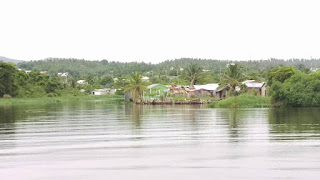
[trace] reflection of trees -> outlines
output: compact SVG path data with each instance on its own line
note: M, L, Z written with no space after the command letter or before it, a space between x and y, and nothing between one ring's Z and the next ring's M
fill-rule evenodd
M13 105L11 106L6 106L0 107L0 124L9 123L14 123L18 121L22 121L34 116L39 116L44 115L45 112L44 111L40 111L37 109L36 111L34 110L35 108L40 108L42 109L46 107L47 106L31 106Z
M239 141L237 139L239 136L239 132L240 134L239 130L238 126L239 126L241 119L237 116L239 112L238 111L233 109L230 113L229 116L229 127L230 133L229 133L231 138L235 141Z
M7 123L14 123L16 118L19 114L15 113L16 108L13 106L3 106L5 107L0 107L0 124Z
M0 136L3 135L10 134L14 134L15 125L14 123L20 114L16 113L16 108L12 106L6 106L4 107L0 107ZM1 140L1 136L0 138Z
M271 132L274 133L301 133L305 132L320 133L320 125L319 127L320 120L319 116L320 116L319 108L290 108L288 109L284 108L281 108L277 109L270 109L268 114L269 116L269 122L271 125Z
M164 118L167 120L162 122L167 122L171 120L175 122L179 121L183 121L184 126L187 122L193 128L197 128L198 124L199 116L202 112L198 110L202 107L201 106L195 105L126 105L125 108L125 115L131 119L132 123L134 126L134 128L139 128L142 126L142 122L145 120L151 121L159 121L158 117L159 118ZM147 118L143 118L144 115ZM174 116L169 116L172 114Z
M144 112L143 110L143 106L141 105L134 105L132 106L131 107L131 112L132 122L135 128L140 128L142 121L141 115L142 116Z
M222 117L225 121L228 126L228 127L229 134L231 141L238 142L240 137L242 136L242 132L243 128L241 126L245 124L250 114L250 109L249 111L244 109L220 109L218 110L219 114L218 117Z

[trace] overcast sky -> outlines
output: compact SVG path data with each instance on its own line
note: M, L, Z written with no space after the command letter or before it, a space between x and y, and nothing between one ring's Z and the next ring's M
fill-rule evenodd
M166 60L184 57L239 60L248 59L267 59L272 57L285 59L292 58L320 58L320 1L314 0L202 0L116 0L110 1L102 0L0 0L0 56L25 60L33 60L51 57L70 58L82 58L90 60L135 61L158 62Z

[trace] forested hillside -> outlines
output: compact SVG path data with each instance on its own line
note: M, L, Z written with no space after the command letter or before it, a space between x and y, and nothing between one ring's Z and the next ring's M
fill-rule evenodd
M105 76L114 76L112 77L126 76L133 72L138 71L144 73L150 73L150 76L159 75L163 75L174 76L179 74L181 70L186 68L191 64L196 64L205 70L212 71L217 75L225 68L228 63L236 63L246 68L249 73L259 73L267 69L281 65L295 66L298 70L307 71L311 68L316 68L320 67L320 59L314 59L310 60L302 59L298 59L282 60L276 59L249 61L230 61L220 60L200 59L184 58L172 60L168 60L157 64L146 63L142 62L128 62L124 63L105 60L99 61L91 61L75 59L61 59L53 58L39 61L31 61L19 63L18 67L25 70L48 71L49 75L54 75L60 72L68 72L71 77L79 78L91 75L96 75L100 77Z
M1 56L0 57L0 61L3 62L7 63L10 62L15 64L23 62L23 60L18 60L5 57Z

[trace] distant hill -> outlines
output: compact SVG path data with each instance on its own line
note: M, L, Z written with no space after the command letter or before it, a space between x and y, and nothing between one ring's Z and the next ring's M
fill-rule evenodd
M2 56L0 56L0 61L7 63L7 62L11 62L15 64L22 63L20 62L25 62L23 60L19 60L7 58Z
M60 72L68 72L69 76L80 78L97 76L100 77L108 76L119 77L127 76L133 72L138 71L143 73L147 76L155 76L160 77L160 75L177 76L175 75L181 74L181 70L186 69L191 64L196 64L208 71L213 71L217 75L224 71L228 63L237 63L245 68L248 73L262 74L265 70L282 65L287 65L294 66L299 69L320 68L320 59L313 59L309 60L303 59L293 59L285 60L277 59L241 61L232 61L220 60L204 59L182 58L181 59L169 60L156 64L140 62L118 62L105 60L99 61L91 61L69 58L47 58L46 60L34 61L26 61L19 63L18 67L27 70L48 71L49 75L54 75Z

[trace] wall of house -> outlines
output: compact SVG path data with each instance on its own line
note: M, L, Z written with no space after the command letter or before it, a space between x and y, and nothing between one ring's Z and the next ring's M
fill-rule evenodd
M131 99L131 93L129 92L127 93L125 93L124 96L125 101L130 101Z
M227 96L227 91L228 90L224 89L223 90L216 92L216 97L222 99L226 98Z
M253 94L254 94L258 95L262 97L266 97L267 95L267 90L266 86L261 87L263 88L248 88L248 93Z
M261 96L261 93L260 95L261 91L260 90L262 89L259 88L248 88L248 93L251 94L255 94Z
M195 91L188 91L186 95L188 99L189 98L192 98L193 96L197 96L196 95Z
M267 97L267 87L265 86L264 85L261 89L261 93L262 91L261 96L263 97Z
M159 85L154 87L153 88L148 90L144 92L145 96L144 94L144 99L157 98L162 97L166 97L168 93L169 89L165 86L163 85Z
M212 97L213 95L213 91L211 91L200 89L202 90L199 90L195 91L195 93L196 97L200 98L205 97Z

